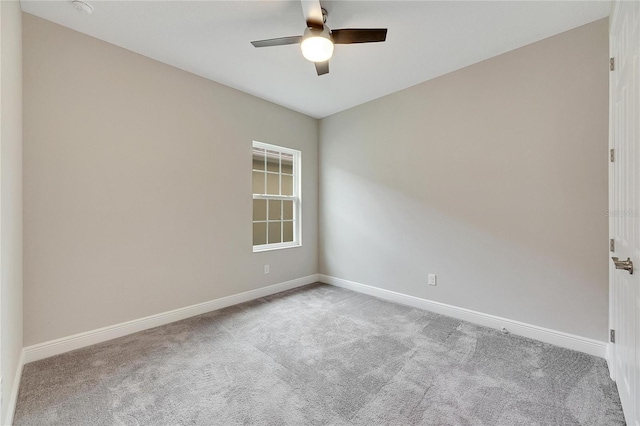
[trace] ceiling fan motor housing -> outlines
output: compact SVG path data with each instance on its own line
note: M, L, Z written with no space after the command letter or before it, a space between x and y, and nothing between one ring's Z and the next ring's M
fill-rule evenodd
M322 29L318 28L308 27L305 30L303 34L303 40L304 40L310 37L323 37L333 41L331 34L331 30L325 25Z

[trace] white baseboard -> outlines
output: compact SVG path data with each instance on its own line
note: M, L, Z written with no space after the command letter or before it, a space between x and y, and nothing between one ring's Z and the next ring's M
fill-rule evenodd
M606 360L610 375L610 378L614 381L616 381L615 372L613 368L614 354L614 353L615 348L612 343L607 343L606 346Z
M22 351L17 368L13 387L11 392L6 415L3 424L12 425L20 385L20 381L24 364L67 352L187 318L259 298L319 281L394 302L418 308L496 329L506 328L510 333L530 338L603 358L611 365L611 345L603 342L541 327L437 302L338 278L321 274L315 274L289 281L233 295L186 307L54 340L26 347Z
M496 329L506 328L509 333L533 339L596 356L606 358L607 343L541 327L450 305L400 293L371 286L326 275L320 274L320 281L329 284L394 302L430 311L436 313L452 317L472 323Z
M9 398L7 408L7 412L5 415L4 422L1 424L8 426L12 425L15 412L20 385L23 368L25 361L25 352L24 348L21 352L16 369L15 376L12 389Z
M82 333L30 346L24 348L24 363L28 363L102 342L198 315L291 289L319 281L319 276L315 274L304 277L233 295L170 311Z

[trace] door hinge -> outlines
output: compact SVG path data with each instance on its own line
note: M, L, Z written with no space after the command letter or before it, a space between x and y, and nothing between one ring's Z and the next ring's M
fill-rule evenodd
M610 58L610 71L614 71L615 69L615 58L611 57L613 58Z
M610 247L609 245L610 252L615 252L615 239L610 239Z
M610 332L610 341L611 343L615 343L615 330L611 329Z
M615 162L615 151L614 149L610 149L610 162Z

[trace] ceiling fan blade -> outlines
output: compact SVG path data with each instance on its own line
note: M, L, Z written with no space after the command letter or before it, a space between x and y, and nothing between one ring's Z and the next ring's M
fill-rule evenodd
M314 62L318 76L324 75L329 73L329 61L326 61L322 62Z
M387 29L339 29L330 31L335 44L371 43L372 42L384 42L386 39Z
M319 0L301 0L302 9L304 17L308 27L315 28L324 29L324 20L321 6Z
M286 45L293 44L297 44L301 42L303 36L292 36L288 37L284 37L257 41L253 41L250 43L256 47L265 47Z

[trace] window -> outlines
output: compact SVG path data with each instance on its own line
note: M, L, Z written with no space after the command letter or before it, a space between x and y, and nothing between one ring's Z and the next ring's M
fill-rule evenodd
M290 149L254 141L252 153L253 195L253 252L300 246L301 240L300 212L301 208L300 151Z

